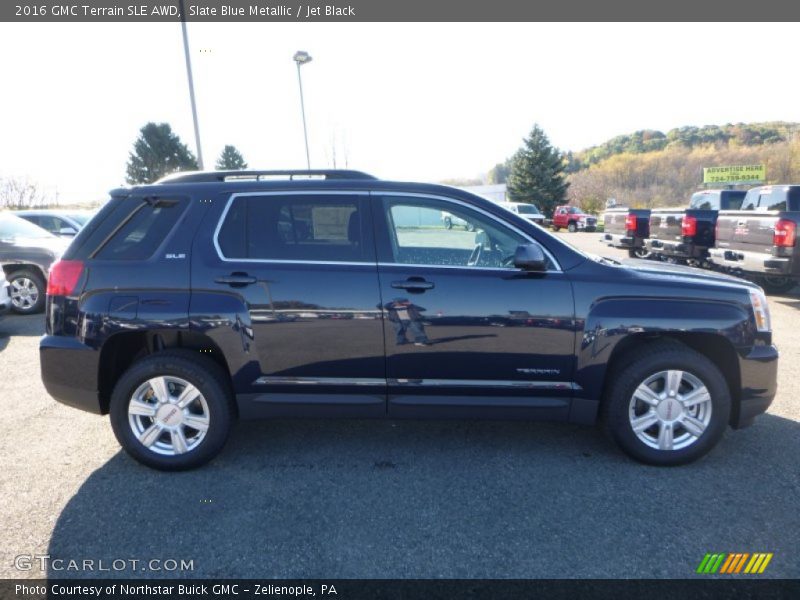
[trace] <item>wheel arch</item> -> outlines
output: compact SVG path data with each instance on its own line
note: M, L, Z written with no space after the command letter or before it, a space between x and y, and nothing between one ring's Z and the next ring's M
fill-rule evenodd
M98 390L102 414L108 413L110 398L117 381L128 368L142 357L152 355L165 350L183 349L197 352L203 356L208 357L220 366L230 382L231 376L228 364L222 351L214 341L206 335L198 332L167 329L154 329L143 331L118 332L112 335L103 344L98 365Z

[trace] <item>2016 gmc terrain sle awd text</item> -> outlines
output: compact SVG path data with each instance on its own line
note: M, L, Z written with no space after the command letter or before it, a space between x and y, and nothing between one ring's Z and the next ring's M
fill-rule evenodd
M717 443L727 427L742 428L767 409L776 392L777 351L773 344L767 302L760 287L736 278L675 265L622 264L584 254L519 215L466 192L442 186L382 181L355 171L183 173L150 185L116 190L97 216L79 233L49 276L45 334L40 343L42 377L49 393L64 404L107 415L121 445L133 458L158 469L187 469L207 462L221 450L235 417L325 417L550 419L590 424L600 419L624 452L648 464L677 465L699 458ZM441 217L446 212L465 222L469 227L445 229Z

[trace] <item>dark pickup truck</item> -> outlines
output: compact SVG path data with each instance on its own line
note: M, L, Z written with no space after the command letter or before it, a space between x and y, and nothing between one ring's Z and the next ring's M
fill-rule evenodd
M739 211L720 211L716 228L716 247L710 250L710 259L716 266L756 281L769 293L784 293L792 289L800 279L800 262L796 257L796 235L800 214L800 185L773 185L754 188L748 191Z
M604 226L604 233L600 241L614 248L627 249L631 258L646 258L650 255L645 245L645 241L649 236L649 225L650 209L617 208L608 210L603 214Z
M688 209L674 208L653 209L651 213L649 227L650 236L645 245L652 256L671 262L677 262L696 266L709 267L708 252L715 244L715 227L719 210L735 210L741 207L746 192L741 190L707 190L694 193L691 198Z

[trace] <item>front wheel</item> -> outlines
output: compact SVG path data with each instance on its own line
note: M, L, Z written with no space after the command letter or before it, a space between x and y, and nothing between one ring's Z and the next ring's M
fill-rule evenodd
M185 350L170 350L151 355L133 364L123 375L115 386L110 403L110 413L112 428L120 444L129 455L141 463L159 470L184 470L201 466L216 456L222 448L228 436L233 416L233 401L226 375L214 361L198 353Z
M685 464L698 459L711 450L721 438L728 423L731 407L730 393L725 379L716 366L705 356L677 342L657 342L637 354L640 357L613 375L613 382L605 401L605 419L606 425L616 442L627 454L644 463L665 466Z
M573 222L572 222L568 224L568 228L567 228L570 233L575 233L577 230L577 225Z
M785 294L794 288L797 284L794 280L788 277L772 276L765 276L758 282L768 294Z

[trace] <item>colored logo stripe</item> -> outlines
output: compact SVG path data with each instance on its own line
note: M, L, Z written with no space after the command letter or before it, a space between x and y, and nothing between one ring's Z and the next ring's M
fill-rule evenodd
M743 568L745 574L762 574L773 557L773 553L727 553L707 553L695 571L700 574L736 574L741 573Z

